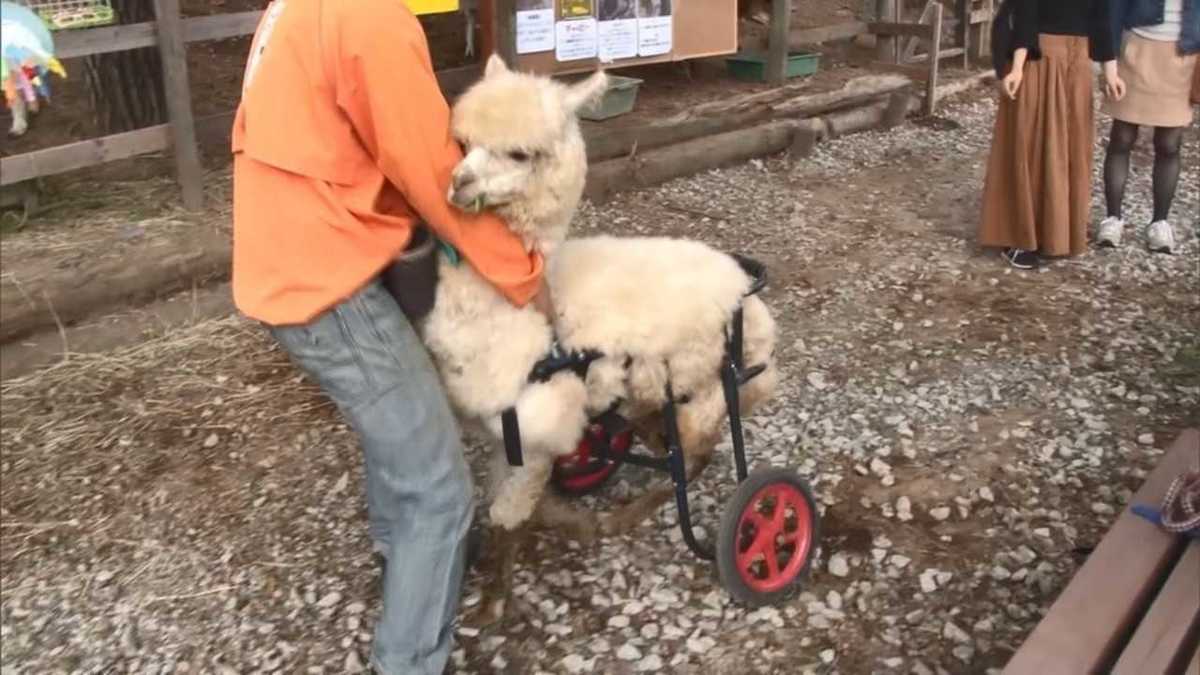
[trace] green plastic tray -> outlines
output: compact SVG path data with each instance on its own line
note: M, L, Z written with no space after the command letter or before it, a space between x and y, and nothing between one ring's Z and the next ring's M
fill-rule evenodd
M602 121L631 111L634 106L642 80L634 78L613 75L609 74L609 87L599 101L592 105L580 109L578 114L580 118L592 121Z
M740 53L726 59L728 71L736 79L746 81L766 81L766 55L759 53ZM804 52L794 52L789 54L785 74L785 78L790 78L811 75L817 72L819 63L819 54Z

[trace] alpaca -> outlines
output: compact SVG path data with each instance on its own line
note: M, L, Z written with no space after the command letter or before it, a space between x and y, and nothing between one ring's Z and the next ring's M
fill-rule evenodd
M606 77L601 71L572 86L509 70L497 56L488 61L482 80L464 93L453 108L452 129L466 153L454 171L448 199L460 208L491 209L502 215L530 249L540 250L547 259L546 276L556 308L553 325L531 308L514 308L467 266L439 261L439 283L434 308L418 326L460 415L479 423L496 438L502 438L500 413L512 406L518 414L524 466L510 468L498 452L491 475L489 512L498 541L498 597L480 605L483 623L499 619L511 588L511 571L528 525L555 526L584 541L598 533L617 534L636 526L672 495L665 485L602 517L577 512L545 489L555 458L575 450L588 419L611 408L631 422L650 449L663 452L661 412L669 384L677 400L678 425L690 478L698 475L709 462L727 414L719 372L725 353L726 327L739 304L743 308L746 363L767 368L740 390L740 408L746 413L773 391L777 376L773 361L775 326L766 305L756 296L744 297L753 281L733 258L702 243L659 237L566 237L581 196L588 163L575 112L606 89ZM556 345L569 351L594 350L600 354L583 377L571 371L559 372L545 382L528 382L530 369Z
M532 307L514 307L467 264L454 264L443 256L438 265L439 279L433 308L416 326L437 366L452 405L467 425L480 426L494 438L503 438L502 413L512 407L517 413L525 462L494 488L489 513L494 523L510 529L529 519L536 505L537 486L544 486L555 457L574 450L587 423L585 383L572 372L560 372L545 382L529 383L527 379L535 364L551 351L555 334L546 318ZM536 249L549 259L564 237L585 185L586 153L575 112L605 90L608 78L602 71L572 86L507 70L499 56L488 60L483 79L460 97L453 108L452 131L467 151L455 172L447 198L461 208L490 208L501 214L530 250ZM471 177L488 176L486 191Z

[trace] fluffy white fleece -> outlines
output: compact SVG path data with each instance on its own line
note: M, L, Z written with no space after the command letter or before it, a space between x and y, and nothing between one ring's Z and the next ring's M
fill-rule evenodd
M557 312L554 329L531 307L515 308L465 262L457 267L442 259L435 306L418 328L437 365L451 401L465 422L480 424L499 441L502 437L501 413L512 405L517 409L525 467L502 467L489 510L493 523L511 530L530 518L546 486L554 458L574 451L589 417L621 399L620 412L634 419L662 408L668 376L676 394L691 399L679 409L680 432L687 447L718 434L726 414L719 369L724 353L726 327L738 303L744 303L746 364L767 364L769 369L742 389L742 409L747 410L773 390L776 378L773 358L776 325L758 297L742 298L752 282L732 258L702 243L661 237L623 238L605 236L563 240L583 188L586 158L574 111L604 89L602 73L569 88L545 78L511 72L493 57L482 80L464 94L454 109L454 129L468 152L455 174L470 175L461 194L452 188L449 198L456 203L483 203L499 212L530 246L547 254L547 278ZM571 372L561 372L543 384L526 381L534 364L548 353L555 334L566 348L603 351L583 382ZM538 155L537 163L511 159L515 148Z

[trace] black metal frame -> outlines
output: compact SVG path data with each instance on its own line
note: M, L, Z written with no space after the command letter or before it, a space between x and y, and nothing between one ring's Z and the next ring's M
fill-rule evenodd
M665 402L662 411L668 456L658 457L635 453L632 448L619 458L611 456L609 444L594 444L592 448L595 463L618 461L668 473L673 483L681 533L689 549L702 560L713 560L715 555L712 547L701 543L696 539L687 492L688 485L685 462L677 420L677 405L683 402L676 398L671 382L668 377ZM730 430L738 484L747 478L748 470L740 411L739 387L766 370L765 363L748 368L744 366L743 337L744 328L743 309L739 304L726 328L725 352L720 372L730 424ZM556 346L555 351L535 367L536 378L531 374L531 380L543 381L555 373L569 368L585 378L588 365L602 354L595 352L561 353ZM509 408L502 416L506 451L509 463L514 466L522 466L519 430L515 411ZM765 267L757 261L734 253L733 257L753 281L745 296L757 294L767 284ZM610 444L612 437L628 429L628 423L610 410L592 421L605 427Z

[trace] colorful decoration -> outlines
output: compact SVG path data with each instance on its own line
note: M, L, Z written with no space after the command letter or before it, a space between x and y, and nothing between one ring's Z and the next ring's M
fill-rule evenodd
M42 19L26 7L4 0L0 5L0 82L3 86L6 106L11 109L22 103L35 111L39 106L38 98L48 101L50 97L49 74L53 73L65 78L67 73L54 54L54 46L50 33Z

